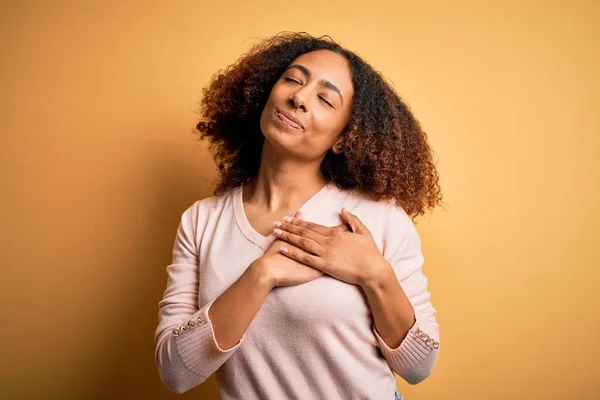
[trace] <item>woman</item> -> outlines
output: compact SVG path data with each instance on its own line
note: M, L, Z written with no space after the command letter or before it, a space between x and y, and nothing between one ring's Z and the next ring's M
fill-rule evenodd
M214 196L194 203L182 214L173 251L173 263L167 267L168 284L159 306L159 322L156 332L156 363L164 384L178 394L190 390L216 372L221 399L400 399L392 370L413 385L429 376L438 357L438 327L423 272L420 239L410 219L441 203L438 177L424 131L404 103L379 74L361 58L327 38L316 38L304 33L282 33L260 43L229 68L216 75L203 95L202 120L197 126L201 138L208 138L221 175Z

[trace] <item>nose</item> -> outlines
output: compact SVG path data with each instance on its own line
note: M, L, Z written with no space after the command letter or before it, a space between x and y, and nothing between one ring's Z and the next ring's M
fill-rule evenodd
M291 104L294 108L298 108L305 112L309 111L309 103L307 100L308 92L304 89L308 88L305 86L301 88L292 93L289 99Z

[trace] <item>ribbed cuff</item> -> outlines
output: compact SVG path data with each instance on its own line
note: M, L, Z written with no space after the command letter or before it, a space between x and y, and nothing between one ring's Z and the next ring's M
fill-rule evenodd
M192 316L189 320L194 321L200 320L193 329L189 329L177 336L176 341L177 350L184 365L193 372L201 376L209 376L223 364L243 342L244 335L236 345L229 349L225 350L221 349L216 340L212 323L208 315L208 311L212 303L212 301Z
M390 349L374 327L373 330L379 344L380 349L383 355L394 370L398 372L404 370L409 370L414 368L421 367L423 362L427 360L433 352L438 352L439 343L419 329L419 320L417 320L400 345L394 349Z

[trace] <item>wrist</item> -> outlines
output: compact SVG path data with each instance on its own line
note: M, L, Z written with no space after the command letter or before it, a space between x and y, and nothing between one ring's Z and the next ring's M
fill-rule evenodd
M390 282L390 279L395 279L395 274L391 266L388 261L381 257L381 259L376 262L371 264L369 268L364 269L369 272L360 280L359 285L364 289L382 289L386 284Z
M246 272L250 274L258 287L263 288L269 291L275 287L275 280L269 269L266 266L259 258L252 263L246 271Z

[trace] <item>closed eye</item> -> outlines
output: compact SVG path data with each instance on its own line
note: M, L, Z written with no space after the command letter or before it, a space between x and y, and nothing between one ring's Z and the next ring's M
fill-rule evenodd
M321 96L318 97L329 106L333 108L333 105L324 98Z
M302 83L295 79L288 77L284 77L284 81L293 83L298 85L302 85ZM323 97L322 96L318 96L320 100L328 105L329 107L334 108L335 108L332 104Z

